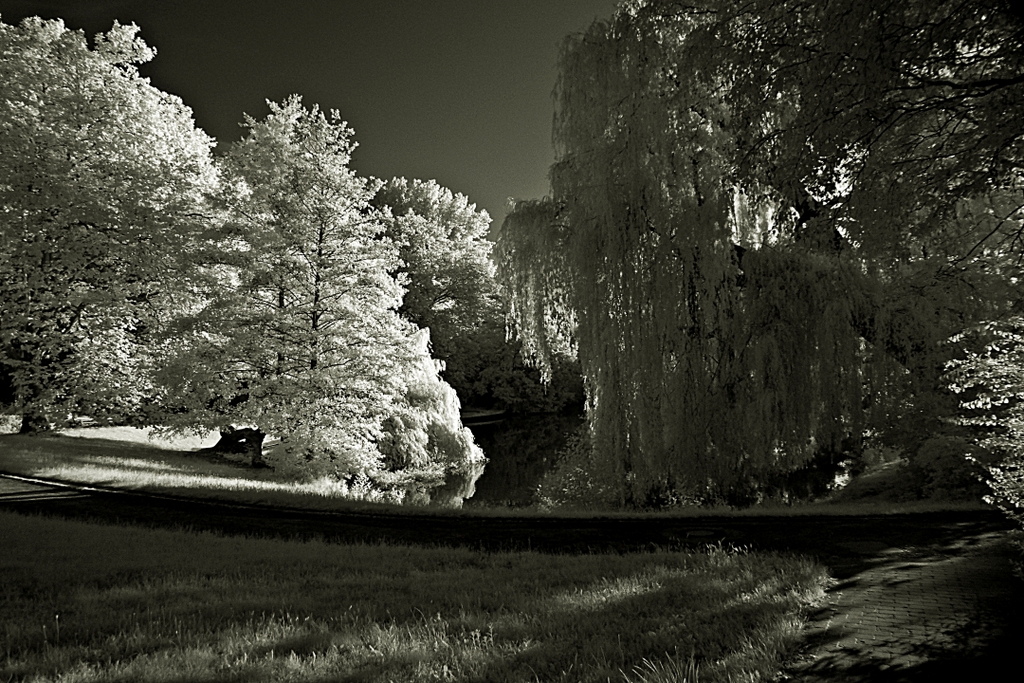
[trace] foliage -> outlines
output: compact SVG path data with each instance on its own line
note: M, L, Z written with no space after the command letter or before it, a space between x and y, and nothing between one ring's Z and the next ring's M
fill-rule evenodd
M383 434L377 445L384 457L383 472L375 476L375 480L383 489L399 489L401 502L431 503L451 507L461 507L463 500L473 495L475 483L482 473L486 460L468 428L462 426L460 412L461 405L454 389L439 377L440 362L432 359L428 351L429 330L421 330L418 336L419 360L408 376L405 396L383 423Z
M756 486L773 472L797 470L820 453L857 443L869 427L884 427L935 391L947 351L939 342L977 319L1002 315L1019 295L1013 273L1024 233L1019 163L1023 134L1007 122L1023 108L1024 78L1019 20L998 3L885 3L848 0L821 5L775 0L686 4L655 0L623 4L613 18L566 40L561 54L555 118L556 162L551 170L552 199L518 204L503 226L498 249L500 274L511 289L517 325L527 350L543 368L552 346L577 346L584 377L596 468L619 482L619 503L640 504L658 490L701 499Z
M952 342L962 347L965 356L950 362L946 380L951 390L962 397L962 414L960 422L977 430L976 442L989 455L973 453L973 461L985 467L988 476L986 482L992 491L988 499L1024 528L1024 317L1016 316L1004 321L986 323L953 338Z
M215 180L210 154L211 140L195 127L190 110L177 98L157 90L136 69L156 54L137 35L138 27L119 25L98 36L91 50L83 33L67 30L62 22L29 18L17 28L0 23L0 82L4 83L0 107L0 378L14 410L24 414L23 429L43 429L75 412L120 420L134 412L151 393L147 349L151 331L159 326L174 303L187 266L181 255L194 245L202 218L203 195Z
M430 329L432 356L444 362L442 375L467 405L494 407L515 412L555 412L571 404L580 403L578 371L574 372L572 360L563 354L556 359L560 372L557 381L545 388L537 373L518 360L519 344L506 339L501 291L494 279L495 268L490 259L492 244L487 237L490 219L485 211L479 210L464 197L429 181L394 178L378 191L373 204L390 212L386 234L399 245L400 272L407 276L407 290L399 312L416 325Z
M920 487L920 497L935 500L981 500L984 493L982 478L984 471L979 463L988 461L987 454L964 437L942 435L925 440L908 460L908 477Z
M400 310L401 315L416 325L430 330L431 355L444 363L443 377L454 386L465 403L471 396L470 386L482 368L476 366L480 328L492 320L496 312L494 302L496 291L489 254L492 246L487 237L490 218L484 210L478 210L464 195L452 192L433 181L411 180L394 178L381 187L373 201L374 205L386 212L387 234L398 246L400 261L398 271L406 277L407 289Z
M396 264L396 249L382 234L385 226L368 204L378 187L347 168L353 147L352 132L334 112L329 119L317 107L307 111L296 96L279 105L270 102L270 113L262 122L247 118L248 135L233 147L223 162L224 188L220 198L226 218L208 263L213 285L203 306L182 322L188 341L161 373L168 391L167 404L181 406L180 426L214 428L230 423L252 424L282 439L274 461L309 473L352 476L379 468L380 455L375 448L382 423L406 389L404 378L416 357L412 339L415 329L396 315L403 289L390 272Z
M579 402L579 379L569 354L562 353L553 361L559 369L558 381L545 386L538 374L519 361L519 343L506 339L503 318L503 294L494 279L495 268L489 257L493 245L487 238L490 219L485 211L478 211L465 196L443 188L435 182L394 178L379 190L373 204L391 211L387 233L400 247L401 272L408 276L408 289L399 312L413 323L431 329L431 355L444 362L443 377L458 393L465 404L494 407L515 412L555 412Z
M497 273L507 292L508 304L508 317L521 344L523 357L540 368L544 381L550 381L555 355L574 357L576 353L574 333L577 323L572 300L573 265L566 255L567 227L561 219L558 205L548 198L514 202L499 235L496 251Z
M446 367L445 377L459 393L466 405L504 410L520 414L540 413L581 412L583 403L583 388L578 364L575 359L563 354L557 354L552 358L550 376L545 383L541 371L524 361L521 340L507 338L501 307L495 300L489 306L488 317L460 339L457 354L451 357Z
M480 482L470 503L475 510L496 506L505 510L536 507L538 488L558 461L558 454L566 445L570 437L575 434L583 419L582 413L562 413L505 415L498 421L474 428L475 438L489 458L486 475Z
M487 299L494 294L493 267L489 258L492 245L487 238L490 219L486 211L478 210L464 195L452 192L433 181L410 180L394 178L380 188L374 200L376 206L390 209L386 233L399 247L400 271L407 276L407 289L399 312L419 327L429 328L435 358L446 361L457 347L457 339L476 326L487 313Z
M616 504L618 486L616 482L607 480L606 469L599 466L595 459L591 438L584 426L569 436L567 444L557 452L555 465L545 476L537 490L536 498L541 509L568 508L599 508Z
M403 295L395 243L385 234L387 217L369 204L380 184L357 176L348 166L354 145L352 132L334 111L330 117L292 97L281 104L269 103L270 113L262 122L247 118L248 135L232 148L222 163L223 187L218 199L224 221L209 235L208 248L195 253L206 278L196 280L202 302L178 321L182 341L171 341L160 376L166 392L161 420L178 429L204 430L245 423L280 439L262 460L277 471L302 478L332 476L352 488L400 502L407 496L417 503L440 499L460 505L483 468L483 457L460 422L458 399L439 377L428 350L429 336L397 313ZM441 491L449 483L455 491Z
M169 423L169 429L201 431L240 422L282 438L270 458L278 469L366 482L371 474L383 476L382 421L417 416L407 438L429 440L429 450L388 477L432 475L424 491L451 483L450 499L460 501L482 469L483 457L459 422L457 399L438 377L426 346L416 340L416 327L397 315L403 294L395 244L385 233L387 216L369 204L382 184L357 177L347 166L353 149L352 132L337 116L303 109L298 97L273 105L265 121L247 120L248 135L222 159L220 184L210 155L210 143L180 101L151 87L135 68L156 54L135 36L139 28L116 25L89 50L84 35L66 30L62 23L30 19L17 28L0 25L5 100L0 105L0 216L0 290L3 306L0 322L0 399L24 413L23 430L47 428L56 413ZM460 318L448 326L474 324L473 297L487 294L486 214L433 184L412 184L404 200L446 231L446 253L411 212L400 220L421 264L430 264L430 293L418 277L415 296L431 298L436 320L458 299Z

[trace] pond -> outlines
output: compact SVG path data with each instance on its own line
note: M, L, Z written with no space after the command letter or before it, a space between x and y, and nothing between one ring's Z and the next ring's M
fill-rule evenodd
M556 454L564 445L568 436L582 424L583 415L570 415L535 414L510 416L489 424L468 425L489 460L483 473L477 482L475 495L466 502L466 507L506 505L510 507L524 507L533 504L536 490L543 477L556 464Z

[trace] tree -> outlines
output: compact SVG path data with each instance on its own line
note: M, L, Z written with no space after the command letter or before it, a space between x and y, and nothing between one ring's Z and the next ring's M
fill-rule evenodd
M397 315L404 291L396 276L397 248L385 234L384 217L369 204L380 184L356 175L348 166L355 144L351 130L334 111L328 118L316 106L307 111L296 95L279 104L268 102L270 113L262 122L246 117L247 136L232 147L222 165L224 180L220 201L226 219L207 256L206 271L212 284L204 305L182 321L189 338L163 372L169 406L180 406L179 427L217 428L231 423L253 425L258 444L265 433L281 437L281 444L267 459L276 468L306 475L327 474L352 482L377 476L387 467L378 445L386 436L382 423L393 414L416 412L407 395L414 377L417 390L430 391L440 382L417 328ZM441 424L462 441L454 448L431 448L443 476L482 459L457 420L453 423L425 418L420 428L437 428Z
M1023 107L1024 77L1021 24L999 3L839 2L824 4L763 0L740 4L711 1L688 5L654 0L624 4L613 18L565 41L556 98L551 201L521 204L507 219L498 244L520 332L542 365L549 346L571 339L577 346L587 385L593 465L619 483L618 502L640 505L671 490L683 498L744 497L771 473L795 470L859 441L874 419L893 415L899 386L912 395L934 390L945 359L939 342L975 319L1003 314L1020 295L1000 281L1021 240L1020 127L1005 124Z
M413 330L395 314L403 293L400 284L388 272L396 263L395 247L381 235L384 225L368 205L377 186L347 168L353 147L352 132L334 112L329 120L319 109L305 110L296 96L281 104L269 103L270 113L262 122L246 117L247 137L233 146L221 166L225 184L221 199L226 218L210 272L218 277L207 304L184 323L192 334L190 349L164 373L174 397L188 405L187 422L213 428L230 422L256 424L262 431L283 436L297 459L321 460L324 467L347 467L372 452L379 425L404 387L400 378L413 358L407 339Z
M946 379L951 389L962 398L960 423L976 430L976 442L987 452L979 460L989 474L986 482L992 491L988 501L997 505L1020 526L1024 528L1024 317L1015 316L1006 320L982 324L955 336L951 341L962 349L962 356L950 362Z
M559 213L559 206L549 198L541 200L516 202L502 227L497 247L497 274L509 292L508 313L522 342L522 356L541 369L543 380L550 381L555 355L575 356L575 337L577 320L573 302L574 271L565 251L568 228Z
M177 98L155 89L135 68L156 55L137 35L138 26L114 24L109 33L97 35L91 50L83 33L67 30L62 22L29 18L17 28L0 23L0 177L0 372L15 410L23 414L22 432L41 430L73 413L124 418L134 412L148 394L147 333L158 323L183 266L180 257L193 241L202 222L203 193L215 180L210 154L211 140L195 126L189 109Z
M496 285L493 279L494 268L489 258L492 244L487 238L490 219L486 211L478 210L465 196L441 187L437 182L395 178L382 186L374 200L374 205L391 211L386 234L399 246L400 271L407 278L407 289L400 310L404 317L417 326L430 329L432 355L445 363L445 376L458 387L465 387L468 338L495 312Z
M432 328L434 345L438 346L441 337L450 338L462 328L471 326L477 322L488 296L493 293L493 266L489 259L492 244L487 238L490 218L486 211L477 209L465 196L442 187L434 180L425 181L394 178L381 187L374 200L376 207L389 207L391 215L386 234L398 245L402 265L399 270L407 275L408 285L400 311L417 326Z
M391 211L387 233L399 246L400 270L409 280L400 313L417 326L429 328L432 355L444 363L443 378L456 390L464 404L501 408L517 412L553 412L579 402L579 378L572 362L561 355L554 360L559 369L557 381L545 388L536 372L519 361L518 343L506 339L501 292L494 278L495 269L489 257L493 245L488 238L489 215L469 202L467 197L444 188L435 182L394 178L380 189L373 204Z

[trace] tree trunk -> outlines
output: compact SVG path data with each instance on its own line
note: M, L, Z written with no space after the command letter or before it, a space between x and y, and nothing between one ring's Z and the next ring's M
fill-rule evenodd
M34 434L51 431L51 426L46 414L30 408L26 408L22 415L22 421L19 434Z
M220 453L245 454L250 456L251 467L258 468L268 466L263 459L262 447L266 434L257 428L236 428L229 425L220 431L220 440L209 450Z

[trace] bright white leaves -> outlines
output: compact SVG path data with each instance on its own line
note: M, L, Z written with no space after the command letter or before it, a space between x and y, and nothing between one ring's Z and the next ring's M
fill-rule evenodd
M986 466L989 476L988 483L993 492L992 500L1020 523L1024 521L1024 318L1017 316L1002 322L987 323L954 337L950 342L963 350L965 357L947 363L946 381L951 390L962 397L960 422L976 429L982 435L978 443L994 457Z
M67 30L61 22L30 19L16 27L0 24L0 196L0 361L13 379L16 409L37 413L78 411L124 413L135 408L145 389L140 333L160 316L160 299L169 299L178 281L180 256L198 233L197 218L204 194L216 179L210 157L211 140L194 126L190 110L176 98L160 92L139 76L135 67L155 54L137 36L138 27L116 25L89 50L84 34Z
M465 196L441 187L437 182L394 178L382 187L375 200L375 205L388 208L387 233L397 244L402 262L400 269L408 279L402 310L403 315L416 324L431 329L431 342L442 359L456 351L457 339L474 329L491 308L488 298L494 295L493 268L489 258L491 245L487 238L490 218L486 211L479 210Z
M397 247L385 233L385 214L369 205L382 183L357 176L348 166L355 144L351 130L336 114L304 109L296 96L271 109L262 122L247 118L248 134L215 169L210 154L212 140L195 128L190 111L176 98L152 88L135 67L156 54L137 37L137 27L116 25L89 50L84 35L66 30L61 22L32 19L15 28L0 24L0 312L0 378L13 389L15 408L32 417L58 412L140 418L141 405L155 400L160 406L141 419L170 420L180 429L218 428L233 422L254 424L283 440L277 464L304 472L356 476L380 471L381 421L397 413L420 416L435 475L479 473L483 458L459 423L457 398L440 380L417 328L398 316L404 289L394 275L399 267ZM473 215L462 233L437 236L472 251L488 224L462 197L434 193L435 204ZM449 291L473 289L472 278L437 271ZM431 394L429 415L410 403L413 378L417 392ZM149 383L159 365L159 387ZM483 251L473 264L487 263Z
M351 131L334 111L329 118L316 108L305 110L296 96L281 104L269 103L271 112L262 122L247 118L248 136L233 146L223 164L224 183L220 201L225 218L214 257L222 274L205 307L192 319L192 344L166 374L174 396L188 406L186 420L214 428L229 423L249 423L286 440L282 449L295 463L311 462L305 469L349 473L376 469L380 457L374 447L382 421L405 390L404 378L416 355L411 336L416 330L396 314L404 290L391 274L397 266L397 249L384 235L382 218L369 204L379 184L357 176L347 165L355 145Z
M296 95L281 104L269 103L270 114L260 122L247 117L248 135L231 149L221 166L224 179L218 202L224 218L205 268L212 284L205 304L187 320L188 342L162 372L170 404L183 407L178 426L216 428L231 423L251 424L282 441L266 458L275 468L301 475L328 475L392 488L395 501L414 490L422 502L450 476L479 476L484 458L460 423L458 399L440 379L428 350L429 335L398 315L405 291L396 276L400 264L396 243L385 234L389 215L370 205L381 183L357 176L348 166L355 145L350 128L333 111L329 117L316 108L305 109Z

